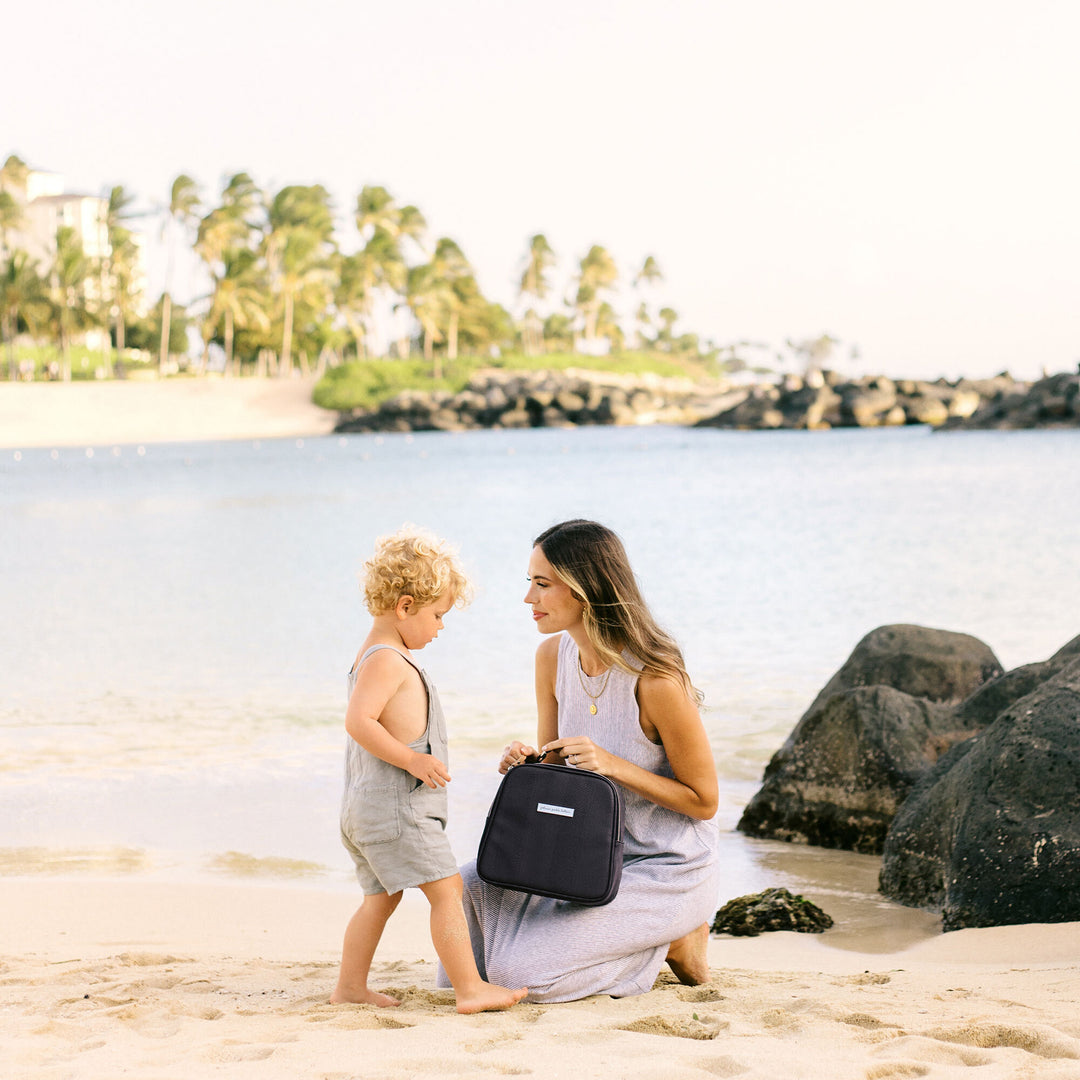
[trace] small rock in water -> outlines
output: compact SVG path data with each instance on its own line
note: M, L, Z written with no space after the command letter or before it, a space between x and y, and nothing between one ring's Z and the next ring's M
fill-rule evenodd
M784 930L808 933L820 933L833 926L833 919L813 903L782 888L771 888L757 894L751 894L730 900L716 913L711 928L712 933L726 933L736 936L755 936L763 932Z

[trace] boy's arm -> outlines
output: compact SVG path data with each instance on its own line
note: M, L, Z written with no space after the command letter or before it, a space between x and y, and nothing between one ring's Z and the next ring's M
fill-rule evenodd
M433 755L418 753L391 734L379 720L389 702L409 678L412 668L403 658L390 650L379 650L364 663L348 705L345 727L348 734L368 752L409 773L432 789L445 785L451 779L445 764Z

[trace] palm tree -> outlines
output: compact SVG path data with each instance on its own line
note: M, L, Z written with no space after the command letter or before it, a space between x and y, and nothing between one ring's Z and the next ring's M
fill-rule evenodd
M8 240L10 233L20 228L23 218L22 207L25 202L26 178L29 170L25 163L15 155L10 155L0 169L0 257L6 255L9 249Z
M108 241L104 256L97 262L98 278L98 298L100 305L100 319L105 329L104 360L106 367L111 369L111 347L108 330L110 316L116 315L116 342L118 350L124 349L124 319L130 293L136 286L138 251L133 235L123 223L135 215L129 210L135 198L120 184L110 188L104 221Z
M623 331L618 322L618 316L611 304L605 301L601 303L597 311L596 330L597 337L605 337L610 340L612 348L616 350L621 349L624 343Z
M171 188L170 199L162 229L163 236L167 236L167 255L165 285L162 301L162 321L159 357L159 373L164 374L168 359L169 340L171 325L171 281L174 251L174 234L177 229L192 225L195 221L200 202L197 183L190 177L182 173L175 179Z
M656 260L652 255L647 255L641 268L635 277L633 286L638 287L643 284L650 287L663 280L663 275Z
M373 232L381 230L397 242L409 238L419 245L427 227L423 214L413 205L400 206L386 188L381 186L365 186L358 195L355 219L358 230L366 243Z
M362 287L362 304L358 314L368 334L372 331L376 302L390 294L403 294L407 286L407 264L404 241L409 241L420 251L427 225L423 214L413 205L400 206L386 188L379 186L364 186L357 199L355 222L364 244L357 257L357 264L351 268L354 286ZM358 337L358 356L361 351Z
M647 329L652 326L652 320L649 312L647 303L643 300L639 305L635 315L635 320L636 328L635 333L638 348L645 349L651 344L651 340L648 336Z
M71 381L70 348L74 334L92 325L93 319L87 306L84 286L90 271L90 263L73 228L61 225L56 234L56 250L50 271L47 298L51 325L62 354L63 380L67 382Z
M330 303L330 264L334 253L332 208L329 193L320 185L309 186L290 186L279 191L270 204L264 246L272 281L281 296L283 321L280 374L289 375L292 369L291 355L297 303L318 312L324 310Z
M21 206L9 192L0 189L0 258L6 256L9 250L8 239L9 234L20 227L23 217Z
M452 288L461 305L458 338L459 343L474 353L479 353L512 341L514 334L514 323L511 315L502 305L490 301L483 296L475 277L469 275L455 280Z
M250 176L242 172L234 175L223 186L220 205L209 210L199 223L195 250L207 265L213 286L209 298L210 303L202 328L204 347L204 363L211 341L221 322L225 322L226 357L225 374L232 374L232 350L234 329L239 315L240 325L248 325L251 318L250 303L253 297L252 273L255 256L251 245L257 227L253 217L260 205L260 192ZM269 318L260 313L268 327Z
M651 321L645 296L647 292L659 282L663 280L663 275L656 260L652 255L647 255L633 282L634 289L639 291L642 298L635 317L636 327L636 336L639 347L645 347L647 340L645 328L651 325Z
M370 315L373 301L373 290L377 275L373 272L372 261L366 251L362 250L351 255L339 257L337 264L337 279L334 291L334 303L353 338L358 360L366 357L366 347L367 321Z
M20 319L31 326L48 318L45 309L45 287L36 264L25 251L14 251L0 271L0 325L8 359L9 379L14 380L18 379L18 367L15 345Z
M524 269L519 288L519 297L533 296L538 301L543 300L548 294L551 288L546 274L555 261L555 254L544 234L536 234L530 240ZM524 342L526 355L535 355L543 350L543 323L535 306L530 305L524 316Z
M243 246L224 251L220 276L215 278L210 308L203 323L203 337L207 346L218 326L222 325L226 375L237 374L234 362L235 333L237 329L253 329L264 332L270 330L270 319L264 308L265 287L259 272L260 265L257 253Z
M434 264L430 262L412 267L408 270L405 297L405 301L421 326L423 334L423 356L433 363L433 377L437 379L442 377L441 359L434 354L434 344L443 338L439 327L444 312L448 307L448 286L437 274Z
M117 227L112 233L110 239L110 260L113 308L115 315L115 332L117 353L121 358L126 345L126 327L129 313L138 300L142 278L139 273L140 251L133 233L124 227Z
M674 325L678 319L678 313L670 307L660 308L658 315L661 325L656 338L656 343L658 347L667 352L672 351Z
M543 334L549 348L568 351L573 348L574 342L573 322L570 316L561 312L555 312L548 316L544 323Z
M575 304L582 316L586 341L597 338L597 323L600 307L603 301L602 293L610 289L617 279L617 270L614 260L608 251L600 245L594 245L580 262L579 281Z
M448 317L446 337L447 343L447 357L452 360L457 358L458 330L461 315L466 305L466 295L463 290L454 288L467 278L472 278L472 269L458 244L448 237L442 237L437 242L431 264L436 277L445 287L444 295Z

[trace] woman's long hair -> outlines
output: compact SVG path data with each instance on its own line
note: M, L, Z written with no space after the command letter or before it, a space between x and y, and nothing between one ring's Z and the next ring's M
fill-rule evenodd
M668 678L680 685L691 699L700 704L704 696L692 684L680 649L672 637L659 627L646 605L621 540L613 531L598 523L583 519L573 519L553 526L542 533L535 540L555 572L584 605L583 622L588 639L606 666L614 666L635 675L644 674ZM627 662L624 651L641 665L640 669Z

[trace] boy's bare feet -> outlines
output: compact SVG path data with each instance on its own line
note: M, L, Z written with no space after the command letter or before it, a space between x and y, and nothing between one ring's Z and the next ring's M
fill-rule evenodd
M498 1011L508 1009L524 998L528 992L527 987L514 990L485 982L479 982L474 988L467 991L456 991L456 1007L458 1013L466 1014L487 1011Z
M680 982L686 985L699 985L707 981L710 975L707 959L707 948L709 933L708 923L703 924L681 938L671 943L665 960Z
M331 1004L349 1003L360 1004L370 1004L380 1007L395 1007L401 1004L400 1000L385 994L367 990L354 994L350 994L336 988L330 999Z

